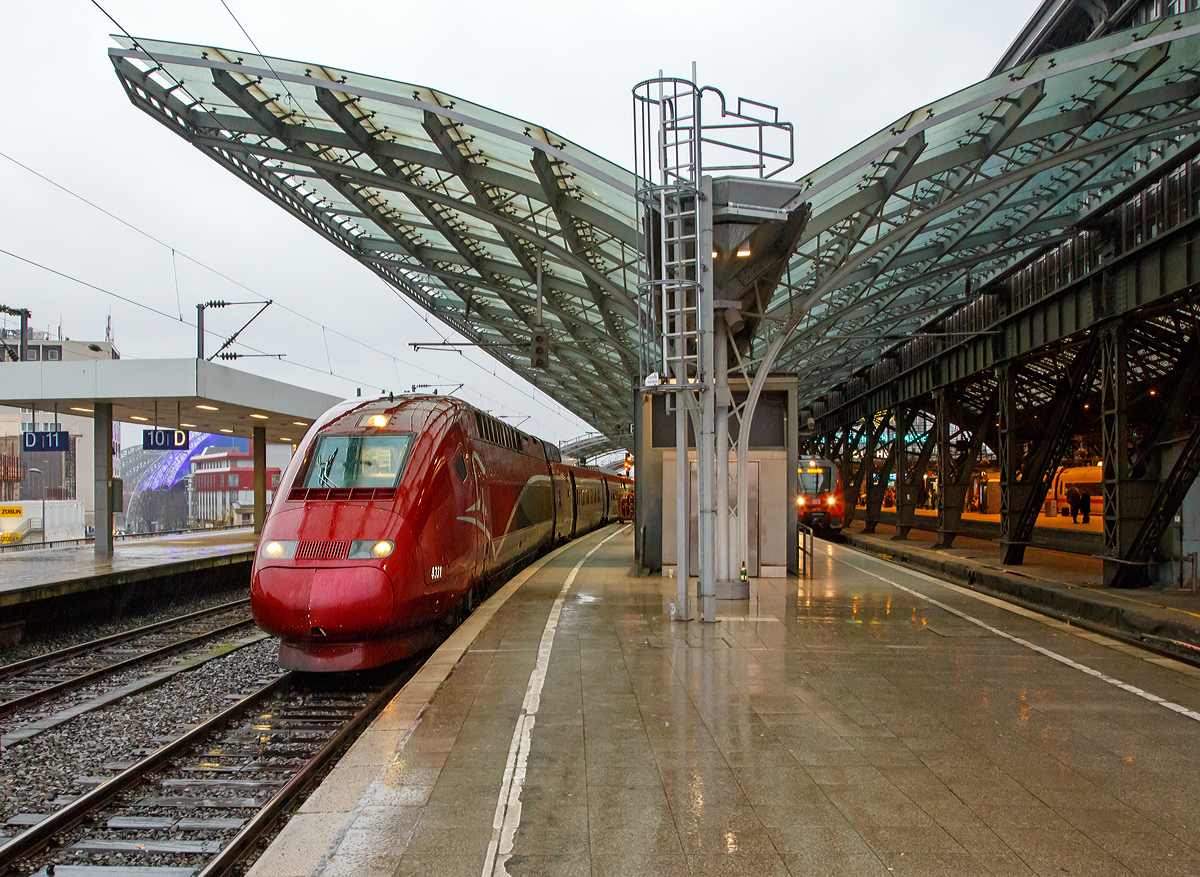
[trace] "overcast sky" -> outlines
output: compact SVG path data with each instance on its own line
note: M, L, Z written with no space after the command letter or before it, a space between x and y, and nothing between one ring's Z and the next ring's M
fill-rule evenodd
M168 319L0 252L0 304L32 309L34 327L82 340L103 339L110 314L118 350L129 359L195 356L194 316L198 300L270 298L292 310L272 307L241 337L249 345L287 358L238 360L235 367L342 396L408 389L414 384L466 384L461 397L553 441L567 440L591 429L483 353L413 352L409 342L440 340L445 328L425 322L371 273L129 103L106 56L115 27L94 4L85 0L5 1L7 86L0 91L0 249L174 316ZM631 86L661 69L685 77L696 60L701 83L771 104L796 127L796 179L915 108L984 78L1037 6L1037 1L867 0L715 3L701 2L514 3L510 2L259 2L224 0L263 52L432 87L538 124L628 167L631 163ZM105 10L134 36L217 45L253 53L247 39L220 0L100 0ZM208 328L228 334L253 313L248 307L208 312ZM158 239L159 244L16 165L14 159Z

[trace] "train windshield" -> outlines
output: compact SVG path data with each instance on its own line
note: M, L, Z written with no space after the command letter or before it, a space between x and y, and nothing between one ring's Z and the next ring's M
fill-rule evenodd
M834 491L835 479L833 467L828 466L801 465L799 472L799 494L810 495L824 493L830 493Z
M387 488L396 486L403 471L413 440L412 434L393 434L389 435L322 435L317 440L303 486L307 488Z

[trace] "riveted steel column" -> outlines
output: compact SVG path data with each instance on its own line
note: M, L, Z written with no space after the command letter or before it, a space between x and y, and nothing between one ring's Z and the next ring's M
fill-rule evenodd
M1016 362L1011 360L997 367L998 391L998 456L1000 472L1001 506L1001 536L1002 560L1005 564L1022 564L1026 542L1016 530L1016 518L1022 506L1027 492L1019 482L1018 476L1021 470L1021 450L1016 433L1017 420L1016 373Z
M1103 521L1105 548L1102 577L1106 586L1138 586L1148 583L1144 565L1135 571L1121 568L1130 561L1130 548L1141 521L1131 497L1131 466L1128 421L1128 384L1127 325L1122 321L1101 330L1101 402Z

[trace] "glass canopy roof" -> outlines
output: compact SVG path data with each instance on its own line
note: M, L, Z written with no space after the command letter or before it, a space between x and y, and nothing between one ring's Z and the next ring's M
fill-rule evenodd
M638 383L635 214L632 173L543 128L426 88L329 68L209 47L120 38L109 57L133 102L379 274L391 285L611 437L623 432L632 418L632 390ZM971 290L1032 252L1065 239L1074 227L1195 143L1200 122L1200 13L1189 12L1033 60L906 115L843 155L799 179L811 216L783 280L762 307L766 317L743 362L799 374L804 406L879 358L891 341L909 337L970 298ZM531 369L527 346L537 318L539 256L542 316L550 337L550 368Z

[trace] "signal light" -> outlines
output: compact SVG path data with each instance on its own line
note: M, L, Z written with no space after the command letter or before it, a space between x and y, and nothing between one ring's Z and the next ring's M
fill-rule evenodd
M548 344L548 334L544 325L539 324L533 327L530 343L530 359L532 368L548 368L550 364Z
M633 459L632 455L627 453L625 457L624 466L624 470L627 476L630 471L633 465Z

